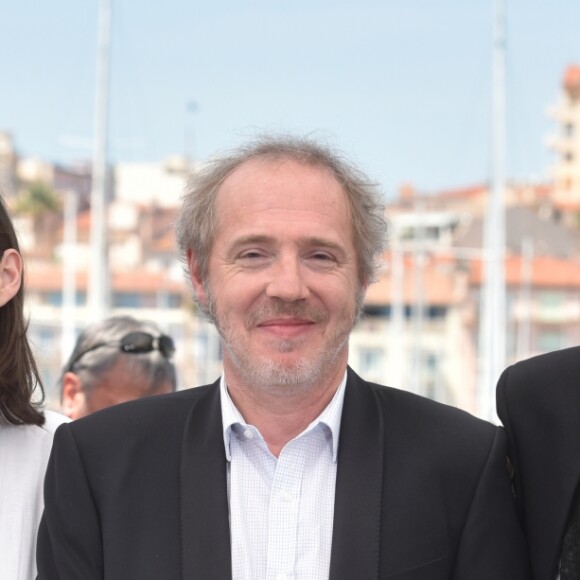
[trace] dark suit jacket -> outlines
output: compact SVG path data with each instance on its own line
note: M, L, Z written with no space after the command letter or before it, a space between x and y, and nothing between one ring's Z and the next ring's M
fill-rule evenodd
M45 513L38 533L39 580L195 580L230 580L231 566L225 460L218 383L212 385L120 405L61 427L56 435L45 484ZM340 435L330 580L518 580L527 578L527 557L506 467L506 444L504 431L455 409L400 391L365 382L349 370Z
M538 580L552 580L557 573L568 516L580 478L580 347L575 347L542 355L516 364L504 371L498 383L497 396L498 413L508 433L511 458L515 469L515 483L530 550L534 578Z

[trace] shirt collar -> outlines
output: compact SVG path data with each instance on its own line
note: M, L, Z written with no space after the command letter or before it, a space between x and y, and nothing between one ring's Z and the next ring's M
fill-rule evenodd
M332 461L336 462L337 460L339 437L347 375L346 371L333 398L322 412L304 431L308 430L319 424L323 424L327 426L332 435ZM222 374L220 381L220 399L225 453L227 462L231 462L230 443L230 439L232 432L232 427L237 424L243 427L248 427L248 425L230 397L226 384L225 375Z

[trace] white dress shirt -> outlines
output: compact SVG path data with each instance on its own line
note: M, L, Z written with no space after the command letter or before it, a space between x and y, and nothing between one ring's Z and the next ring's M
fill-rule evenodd
M229 396L223 375L220 384L225 451L228 464L228 494L229 498L233 580L328 580L332 538L338 443L346 380L346 372L332 400L320 415L299 435L284 446L277 459L269 450L260 432L253 426L247 424Z

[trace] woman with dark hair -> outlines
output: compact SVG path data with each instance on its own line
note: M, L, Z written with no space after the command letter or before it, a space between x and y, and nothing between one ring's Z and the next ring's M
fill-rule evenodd
M27 325L24 314L23 266L15 230L0 196L0 554L1 576L13 580L29 580L36 576L35 559L36 534L43 507L42 484L55 428L68 419L54 412L41 410L44 394L38 370L26 335Z

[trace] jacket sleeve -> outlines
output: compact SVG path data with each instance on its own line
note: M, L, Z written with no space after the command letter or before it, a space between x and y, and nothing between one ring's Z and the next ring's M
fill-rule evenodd
M527 548L523 531L518 517L507 464L507 443L504 428L498 427L486 461L481 472L478 484L474 493L458 547L453 580L527 580L531 578Z
M98 512L91 491L80 454L70 424L64 424L56 432L45 479L45 507L39 530L37 549L38 580L95 580L103 578L103 560L102 537Z

